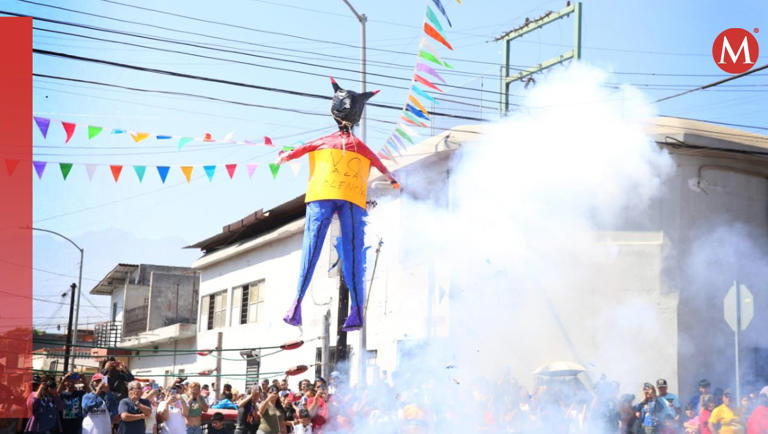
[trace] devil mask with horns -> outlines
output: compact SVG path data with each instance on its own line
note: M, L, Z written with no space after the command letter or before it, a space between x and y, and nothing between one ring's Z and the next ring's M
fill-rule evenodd
M375 167L390 180L393 187L399 188L397 181L376 155L359 139L352 132L353 126L359 122L366 102L379 91L360 93L343 89L331 78L334 91L331 113L340 130L332 134L312 141L281 156L277 163L281 164L308 154L310 175L305 200L307 204L302 258L296 297L283 321L299 327L302 323L301 303L311 280L329 226L334 215L338 215L341 228L341 243L338 249L340 254L342 273L350 292L350 313L343 327L345 331L361 329L363 322L365 266L364 245L364 231L368 180L371 166Z

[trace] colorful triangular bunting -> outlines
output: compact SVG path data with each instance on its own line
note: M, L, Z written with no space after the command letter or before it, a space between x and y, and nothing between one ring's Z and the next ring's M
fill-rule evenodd
M141 184L142 181L143 183L143 178L145 174L146 168L146 166L142 165L134 165L133 167L138 178Z
M452 27L451 21L450 20L440 0L433 0L434 3L438 9L443 15L446 19L450 26Z
M165 183L170 167L168 166L157 166L156 168L161 179L161 183Z
M149 137L149 133L137 132L131 132L130 135L136 143L137 143Z
M50 119L46 118L38 117L34 117L34 119L40 131L44 138L46 138L50 123Z
M164 135L156 135L156 139L159 140L167 140L173 138L172 136Z
M408 99L416 107L426 115L429 113L423 105L411 94L409 94Z
M426 22L424 22L423 29L426 34L435 40L439 42L448 48L448 49L453 50L453 47L448 42L433 26Z
M441 81L441 82L445 84L446 82L434 69L427 65L419 62L418 64L417 62L417 70L420 72L425 72L431 75Z
M180 168L184 175L188 183L192 182L191 181L191 176L194 166L180 166Z
M421 76L417 74L414 75L414 80L430 88L442 93L443 91L435 85Z
M121 165L110 165L110 169L114 178L115 182L118 182L123 166Z
M179 139L178 146L178 150L181 150L183 146L184 146L188 143L194 140L193 138L186 137L182 137Z
M274 146L271 138L267 136L264 136L264 144L267 146Z
M273 163L269 163L269 167L273 177L273 179L277 179L276 178L278 171L279 173L280 165Z
M90 181L91 181L96 170L98 166L97 164L86 164L86 169L89 180Z
M237 167L237 164L226 164L225 167L229 175L230 179L232 179L234 175L235 171Z
M212 180L215 172L216 166L214 165L207 165L202 167L204 168L204 169L209 181L213 181Z
M59 163L60 169L64 180L66 180L72 168L73 164L71 163Z
M247 170L249 178L253 178L252 177L258 165L258 164L253 163L255 164L247 164Z
M411 87L413 91L420 96L428 100L434 104L438 104L437 100L420 88L415 85Z
M33 165L37 174L39 179L41 179L47 163L43 161L33 161Z
M96 136L101 132L103 128L98 126L90 126L89 124L88 129L88 138L89 140Z
M76 124L67 122L61 121L61 123L66 133L66 138L65 143L68 143L72 137L74 133L76 128Z

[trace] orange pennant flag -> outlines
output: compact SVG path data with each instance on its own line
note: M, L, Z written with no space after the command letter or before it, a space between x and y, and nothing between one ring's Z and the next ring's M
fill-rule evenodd
M411 93L408 98L410 102L411 102L421 111L425 114L428 114L428 112L423 106L418 99L416 99Z
M133 132L131 132L130 135L136 143L137 143L149 137L149 133Z
M212 137L211 133L205 133L204 137L202 141L205 142L213 142L215 141Z
M118 182L123 166L121 165L110 165L110 168L115 182Z
M180 167L188 183L192 182L191 181L191 175L194 167L192 166L182 166Z
M441 43L445 46L451 50L453 50L453 48L445 39L433 26L426 22L424 24L424 30L426 34L435 40Z

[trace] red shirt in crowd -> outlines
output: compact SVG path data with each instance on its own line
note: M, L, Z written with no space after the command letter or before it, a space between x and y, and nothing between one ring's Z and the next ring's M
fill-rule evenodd
M747 423L746 434L768 434L768 407L760 405L756 407L749 419Z

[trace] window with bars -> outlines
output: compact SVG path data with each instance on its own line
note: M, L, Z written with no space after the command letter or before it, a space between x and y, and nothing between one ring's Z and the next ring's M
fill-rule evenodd
M200 320L199 322L201 330L210 330L223 327L225 325L227 306L227 291L225 290L213 294L207 295L202 298L200 313Z
M261 310L263 303L262 294L263 280L235 288L233 292L232 317L232 325L237 325L251 323L256 323L261 315Z

